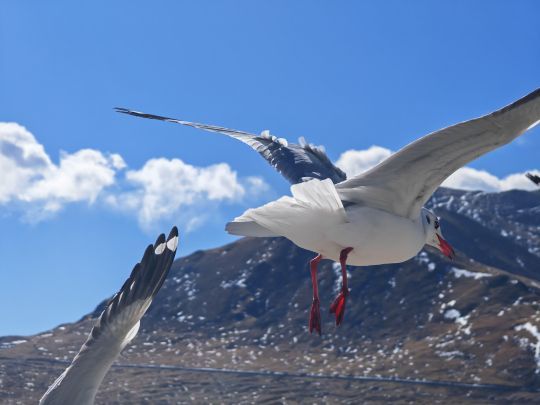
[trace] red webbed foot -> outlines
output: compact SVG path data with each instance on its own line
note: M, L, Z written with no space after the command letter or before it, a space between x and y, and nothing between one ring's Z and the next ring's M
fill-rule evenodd
M338 326L342 323L345 311L346 301L347 295L348 297L349 292L348 288L343 288L339 294L332 303L330 307L330 313L335 314L336 322L336 326Z
M317 331L320 336L321 334L321 322L320 307L319 300L317 299L313 299L313 300L310 313L309 324L309 332L312 334L313 330Z

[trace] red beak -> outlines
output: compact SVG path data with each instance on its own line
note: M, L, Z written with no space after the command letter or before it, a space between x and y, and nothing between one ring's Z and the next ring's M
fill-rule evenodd
M451 245L448 242L438 235L437 236L437 237L439 241L439 248L443 254L452 260L453 260L455 256L455 252Z

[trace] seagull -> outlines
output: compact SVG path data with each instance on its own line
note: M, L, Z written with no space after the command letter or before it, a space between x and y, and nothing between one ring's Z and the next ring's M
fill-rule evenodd
M130 275L121 288L108 303L93 327L87 339L70 365L54 382L43 396L39 403L43 405L63 405L68 404L89 405L93 404L96 393L105 375L119 354L136 335L140 325L140 320L147 310L166 278L174 259L178 243L178 229L174 226L166 240L164 233L159 236L154 244L147 247L140 262L135 265Z
M533 173L526 173L526 177L531 180L531 181L537 185L540 185L540 176L532 174Z
M370 170L348 179L345 173L331 162L323 148L308 144L301 138L299 144L292 144L265 131L258 135L247 132L134 111L124 108L115 108L118 112L140 117L170 122L227 135L248 144L281 173L291 184L291 196L284 196L261 207L250 209L226 225L226 231L235 235L262 237L286 237L298 246L317 253L310 263L313 295L308 331L321 333L320 304L317 281L317 264L324 258L341 262L342 289L329 307L338 326L342 323L348 294L346 265L377 265L403 262L413 257L427 244L438 249L451 260L455 253L450 244L443 238L439 217L423 206L443 181L458 169L475 159L510 142L540 122L540 89L493 113L436 131L421 138L404 147Z

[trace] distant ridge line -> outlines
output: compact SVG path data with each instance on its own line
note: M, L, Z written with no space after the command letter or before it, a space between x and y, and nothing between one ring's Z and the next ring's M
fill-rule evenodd
M225 368L187 367L168 365L144 364L113 364L112 367L117 368L130 368L164 370L169 370L185 372L212 373L261 376L267 377L280 378L286 377L291 378L298 378L355 381L375 382L433 386L483 390L493 390L511 392L540 392L540 388L499 384L492 384L470 383L440 380L420 379L413 379L397 377L376 377L352 375L343 375L337 374L333 375L312 373L284 372L265 370L241 370ZM2 361L23 362L38 362L58 364L70 364L71 362L63 360L40 358L35 358L15 359L7 357L0 357Z

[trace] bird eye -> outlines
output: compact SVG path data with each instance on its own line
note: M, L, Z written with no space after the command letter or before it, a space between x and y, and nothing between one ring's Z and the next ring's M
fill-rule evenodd
M437 230L440 226L439 221L436 219L434 223L435 230L436 228Z
M430 218L428 218L430 217L426 215L426 219L428 224L432 223L431 222Z

